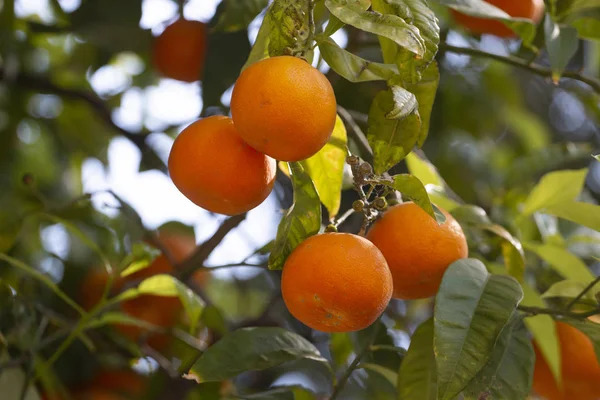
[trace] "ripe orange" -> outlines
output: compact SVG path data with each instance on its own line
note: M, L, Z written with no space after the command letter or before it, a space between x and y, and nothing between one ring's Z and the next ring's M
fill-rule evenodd
M374 223L367 235L367 239L373 242L385 256L393 277L394 285L394 297L401 299L417 299L430 297L437 293L444 273L450 264L458 259L467 257L468 253L467 243L463 232L457 221L447 212L443 211L446 216L446 221L440 225L414 202L406 202L390 208L381 218Z
M183 130L174 143L168 161L168 168L172 179L177 188L189 199L197 205L212 212L230 215L241 214L254 208L264 201L272 190L275 178L276 168L275 160L260 153L249 146L241 139L231 119L223 116L212 116L195 122Z
M286 305L293 316L311 328L325 332L344 332L360 330L371 325L384 310L390 300L392 292L392 278L386 262L380 251L371 243L360 236L344 233L327 233L310 237L302 242L290 255L284 265L281 284L282 295Z
M505 38L514 37L515 33L509 28L501 22L495 20L473 17L451 10L451 12L456 22L463 26L468 30L476 34L491 34L496 36ZM489 3L504 11L512 17L517 17L531 19L537 24L542 18L544 10L544 4L543 0L485 0Z
M153 50L153 62L156 68L163 76L174 79L187 82L193 82L201 79L204 67L207 45L207 28L202 22L179 19L167 27L155 40Z
M95 376L89 385L92 388L100 389L120 394L131 396L131 398L136 398L142 395L147 383L144 377L130 370L103 370Z
M545 359L534 341L534 347L536 358L533 380L533 388L535 392L549 400L596 400L600 399L600 366L596 357L592 342L584 333L565 323L557 321L556 325L560 348L562 385L562 391L558 386Z
M337 110L335 95L331 84L322 73L303 60L290 56L280 56L263 60L250 66L242 72L234 87L231 100L231 111L233 120L240 135L250 146L278 160L287 161L296 161L308 158L318 152L327 142L334 128Z
M101 299L108 281L109 275L103 267L93 267L87 274L82 281L79 295L80 303L85 310L88 311L92 310L98 303ZM112 290L114 291L118 290L119 283L117 278L113 284Z

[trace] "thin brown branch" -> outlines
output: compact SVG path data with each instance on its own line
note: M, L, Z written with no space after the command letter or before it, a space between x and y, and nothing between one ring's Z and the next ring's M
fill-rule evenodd
M566 310L560 309L553 309L538 307L534 307L519 305L517 309L532 316L541 315L563 316L578 319L585 319L592 316L600 314L600 308L596 308L590 311L584 312L574 312Z

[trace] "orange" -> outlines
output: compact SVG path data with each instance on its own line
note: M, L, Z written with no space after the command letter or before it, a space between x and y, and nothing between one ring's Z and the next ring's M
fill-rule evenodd
M406 202L392 207L385 212L381 218L374 223L367 235L367 239L374 243L385 256L393 277L394 285L394 297L401 299L417 299L430 297L437 293L444 273L451 263L468 255L468 246L463 232L457 221L449 214L442 210L446 217L446 221L440 225L420 207L412 202Z
M562 390L559 389L548 365L534 341L534 347L536 358L533 380L533 391L549 400L596 400L600 399L600 366L596 357L593 344L587 336L577 329L565 323L557 321L556 326L560 346Z
M386 262L380 251L369 241L359 236L345 233L326 233L310 237L301 243L290 255L284 265L281 284L282 295L286 305L292 315L309 327L325 332L346 332L359 330L367 327L373 323L385 309L391 297L392 291L392 278Z
M93 267L87 274L82 282L79 296L82 307L87 311L92 310L98 303L101 299L108 281L109 276L106 270L102 267ZM118 279L114 280L111 292L113 292L118 290L120 283Z
M337 109L334 91L328 79L318 70L314 68L304 60L290 56L280 56L266 59L251 65L242 72L234 87L231 100L231 111L233 120L240 135L248 144L263 153L281 161L296 161L308 158L318 152L327 142L334 128Z
M136 398L142 395L146 386L146 382L145 378L131 370L103 370L94 377L90 384L90 387L105 390L114 393L127 395Z
M163 76L174 79L187 82L193 82L201 79L203 73L207 47L207 27L201 22L182 19L178 19L164 30L155 40L153 48L153 62L155 67Z
M472 33L479 34L491 34L499 37L508 38L516 36L514 32L500 21L489 19L473 17L451 10L453 16L457 23L463 26ZM504 11L512 17L519 17L533 20L537 24L542 19L544 11L544 4L543 0L485 0L489 3Z
M195 122L183 130L180 135L176 138L169 157L168 166L171 178L178 189L189 199L197 205L209 211L227 215L234 215L246 212L261 204L271 192L275 180L276 166L275 160L260 153L249 146L241 139L231 119L223 116L212 116Z

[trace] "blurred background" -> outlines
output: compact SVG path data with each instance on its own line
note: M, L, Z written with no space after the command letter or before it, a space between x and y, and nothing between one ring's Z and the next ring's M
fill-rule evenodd
M210 238L225 218L196 207L177 190L168 177L165 166L173 140L183 128L203 115L227 114L232 87L254 41L265 11L243 16L241 24L227 24L226 9L220 0L189 0L182 4L169 0L14 0L14 19L7 17L13 0L0 0L0 95L0 248L44 273L75 298L88 271L97 263L94 253L60 223L29 221L25 216L41 207L73 223L116 261L147 230L154 230L173 220L193 229L197 244ZM482 207L496 221L511 229L516 205L544 173L557 169L590 167L583 199L596 203L600 200L600 164L589 157L600 149L600 97L585 84L565 78L556 86L549 80L499 62L448 52L443 45L438 55L441 78L424 152L453 190L468 203ZM227 322L236 326L279 325L300 333L341 366L368 332L330 337L308 330L288 314L278 294L279 274L259 268L243 266L215 270L202 289ZM160 77L151 64L152 40L182 14L186 19L202 21L211 26L203 82L186 83ZM279 173L275 190L263 204L248 213L246 219L223 240L206 262L207 267L240 263L264 264L264 255L254 253L274 238L280 217L292 201L291 184ZM322 372L300 362L279 369L241 375L236 382L237 391L257 391L283 385L303 385L323 394L330 383ZM443 41L452 46L472 47L499 55L517 54L546 66L546 56L520 47L519 41L470 36L453 25L445 8L432 4L440 19ZM430 300L407 303L392 301L377 342L407 348L411 331L431 314ZM385 82L350 83L332 72L316 53L314 63L331 79L339 104L348 110L358 125L366 131L367 114L374 95L385 86ZM387 399L394 395L383 377L361 369L352 377L344 399ZM570 249L599 271L591 256L598 250L598 231L554 220L546 221L550 233L560 231L567 237L586 236L596 241L574 244ZM376 37L345 27L332 37L341 46L369 60L381 61ZM85 359L86 347L75 344L57 363L56 374L68 385L88 378L85 360L73 371L74 360ZM597 77L600 73L600 42L582 41L568 69ZM555 277L541 259L532 259L542 272L535 284L546 288ZM21 333L33 331L38 322L33 311L24 308ZM401 357L396 354L376 353L377 363L394 369ZM30 287L44 305L61 310L51 293ZM0 263L0 277L9 283L20 278ZM356 197L352 189L343 193L342 210L348 209ZM351 217L341 229L356 232L361 222ZM187 390L196 384L181 383L190 399L206 398ZM162 391L165 399L187 398L182 393ZM149 357L140 368L147 370L158 365ZM99 356L101 364L112 355L108 353ZM360 152L353 142L350 149Z

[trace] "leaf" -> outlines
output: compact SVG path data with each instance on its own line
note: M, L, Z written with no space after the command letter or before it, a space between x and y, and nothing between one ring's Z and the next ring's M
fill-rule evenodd
M160 250L157 249L143 242L139 243L135 243L132 247L131 253L126 256L122 263L125 267L121 273L121 277L126 277L147 267L154 261L154 259L160 255Z
M367 370L372 371L380 375L388 381L392 386L396 387L398 379L398 374L391 370L380 365L372 363L364 363L360 364L360 368Z
M206 327L220 335L225 335L227 332L227 324L221 312L218 308L213 305L208 305L210 306L205 307L202 314L202 322Z
M339 47L332 39L322 36L317 36L317 41L322 57L333 70L340 75L351 82L362 82L380 80L387 80L394 76L398 71L396 65L386 64L382 64L370 61L357 56Z
M340 29L346 25L336 17L330 14L329 21L323 33L328 37L332 35ZM371 7L371 0L356 0L357 5L361 7L365 11Z
M437 168L427 160L423 158L416 152L411 152L405 159L410 174L415 176L425 185L431 184L439 186L443 186L443 181L439 174Z
M591 281L595 278L583 261L563 247L555 244L548 243L544 244L532 242L524 242L523 245L526 249L534 253L539 257L550 265L554 269L565 278L586 283Z
M375 173L380 174L388 170L407 156L418 142L421 128L421 120L417 109L418 105L413 94L398 86L393 86L388 90L379 92L374 99L369 112L367 138L374 155L374 167Z
M435 355L433 350L434 330L433 319L429 319L418 327L411 337L411 342L407 353L401 365L398 377L398 400L435 400L437 397L437 384Z
M591 340L594 348L595 353L599 363L600 363L600 324L592 322L588 320L581 320L570 318L565 318L561 321L568 323L582 332Z
M214 28L215 31L226 32L236 32L247 28L248 26L254 19L268 4L268 0L225 0L222 4L224 5L224 9L219 18Z
M332 358L334 362L334 366L337 367L346 365L348 358L352 353L354 349L352 342L348 334L349 333L331 333L330 337L329 348Z
M273 270L282 269L286 259L295 247L307 238L319 232L321 221L321 207L319 197L314 185L310 177L304 170L300 163L293 162L288 164L291 171L291 176L294 193L294 200L293 204L282 219L279 225L275 242L269 258L268 265L269 269Z
M423 145L428 135L431 116L433 105L435 100L440 78L439 70L436 62L434 61L422 72L421 80L417 83L405 83L404 88L413 93L415 96L418 103L418 109L421 122L421 127L419 137L417 144L419 148Z
M588 203L572 201L566 201L561 203L548 206L545 211L548 213L556 216L579 224L600 232L600 205L596 205Z
M129 289L117 296L115 301L121 301L137 297L143 295L150 295L170 297L178 297L184 307L189 323L191 332L194 332L198 326L205 304L203 300L187 286L173 276L164 274L159 274L147 278L140 283L137 288Z
M538 183L533 189L524 203L523 214L529 215L536 211L541 210L568 201L574 201L580 193L583 187L588 168L577 170L563 170L549 173L543 176Z
M302 337L296 334L277 327L261 327L257 328L245 328L237 330L226 335L214 345L208 348L194 365L190 372L199 378L199 382L219 381L232 378L243 372L261 370L279 365L285 362L300 359L307 359L317 361L327 366L327 360L322 357L314 345Z
M400 46L420 57L425 56L425 43L416 27L407 23L402 19L393 15L383 15L376 12L363 10L359 2L355 0L325 0L325 5L333 15L346 24L353 26L361 30L385 37L393 41Z
M470 259L455 261L445 273L435 301L434 320L434 341L438 378L438 399L443 400L454 399L480 371L487 362L497 340L514 313L517 305L523 297L522 289L516 280L504 275L490 275L480 260Z
M552 79L556 84L560 79L562 73L571 59L575 54L579 46L579 41L577 31L575 28L562 24L557 23L551 18L545 18L544 25L546 48L552 71Z
M486 225L479 226L484 230L488 231L503 239L501 246L503 256L506 267L509 274L520 282L523 281L525 269L525 258L522 244L503 227L496 224L484 224Z
M576 29L579 37L590 40L600 40L600 20L596 17L581 17L571 21L570 25Z
M482 394L487 394L490 399L526 400L531 390L534 366L535 355L531 341L520 316L514 314L512 319L503 330L494 347L487 363L465 390L465 399L480 399Z
M434 0L437 2L464 14L475 17L497 20L503 23L519 35L525 44L530 44L535 37L536 27L530 19L510 17L506 12L483 0Z
M340 208L342 187L346 154L347 154L347 133L343 122L339 116L337 116L335 126L332 134L326 145L318 152L306 160L302 161L302 165L314 184L321 202L328 210L330 219L336 216Z
M40 400L40 397L35 388L28 379L27 375L19 366L11 368L10 367L3 369L0 373L0 390L4 399ZM10 360L8 352L0 345L0 365L3 365ZM24 387L28 382L30 383L26 388ZM26 389L26 393L22 393L23 389Z
M118 312L107 312L102 314L98 317L93 319L87 324L87 328L96 328L108 325L118 324L135 326L154 331L158 331L164 329L164 328L155 325L147 321L136 318L124 313Z
M542 298L553 298L574 299L587 288L587 284L579 281L563 280L554 284L542 294ZM599 284L586 292L584 296L577 301L592 306L598 306L598 301L596 298L596 294L600 292L600 286Z
M406 174L401 174L392 176L392 182L388 182L387 180L382 180L381 183L398 191L404 196L407 197L420 207L435 220L437 216L435 213L424 186L419 179L412 175ZM443 218L442 222L438 221L437 222L442 224L445 220L445 216L440 213Z

